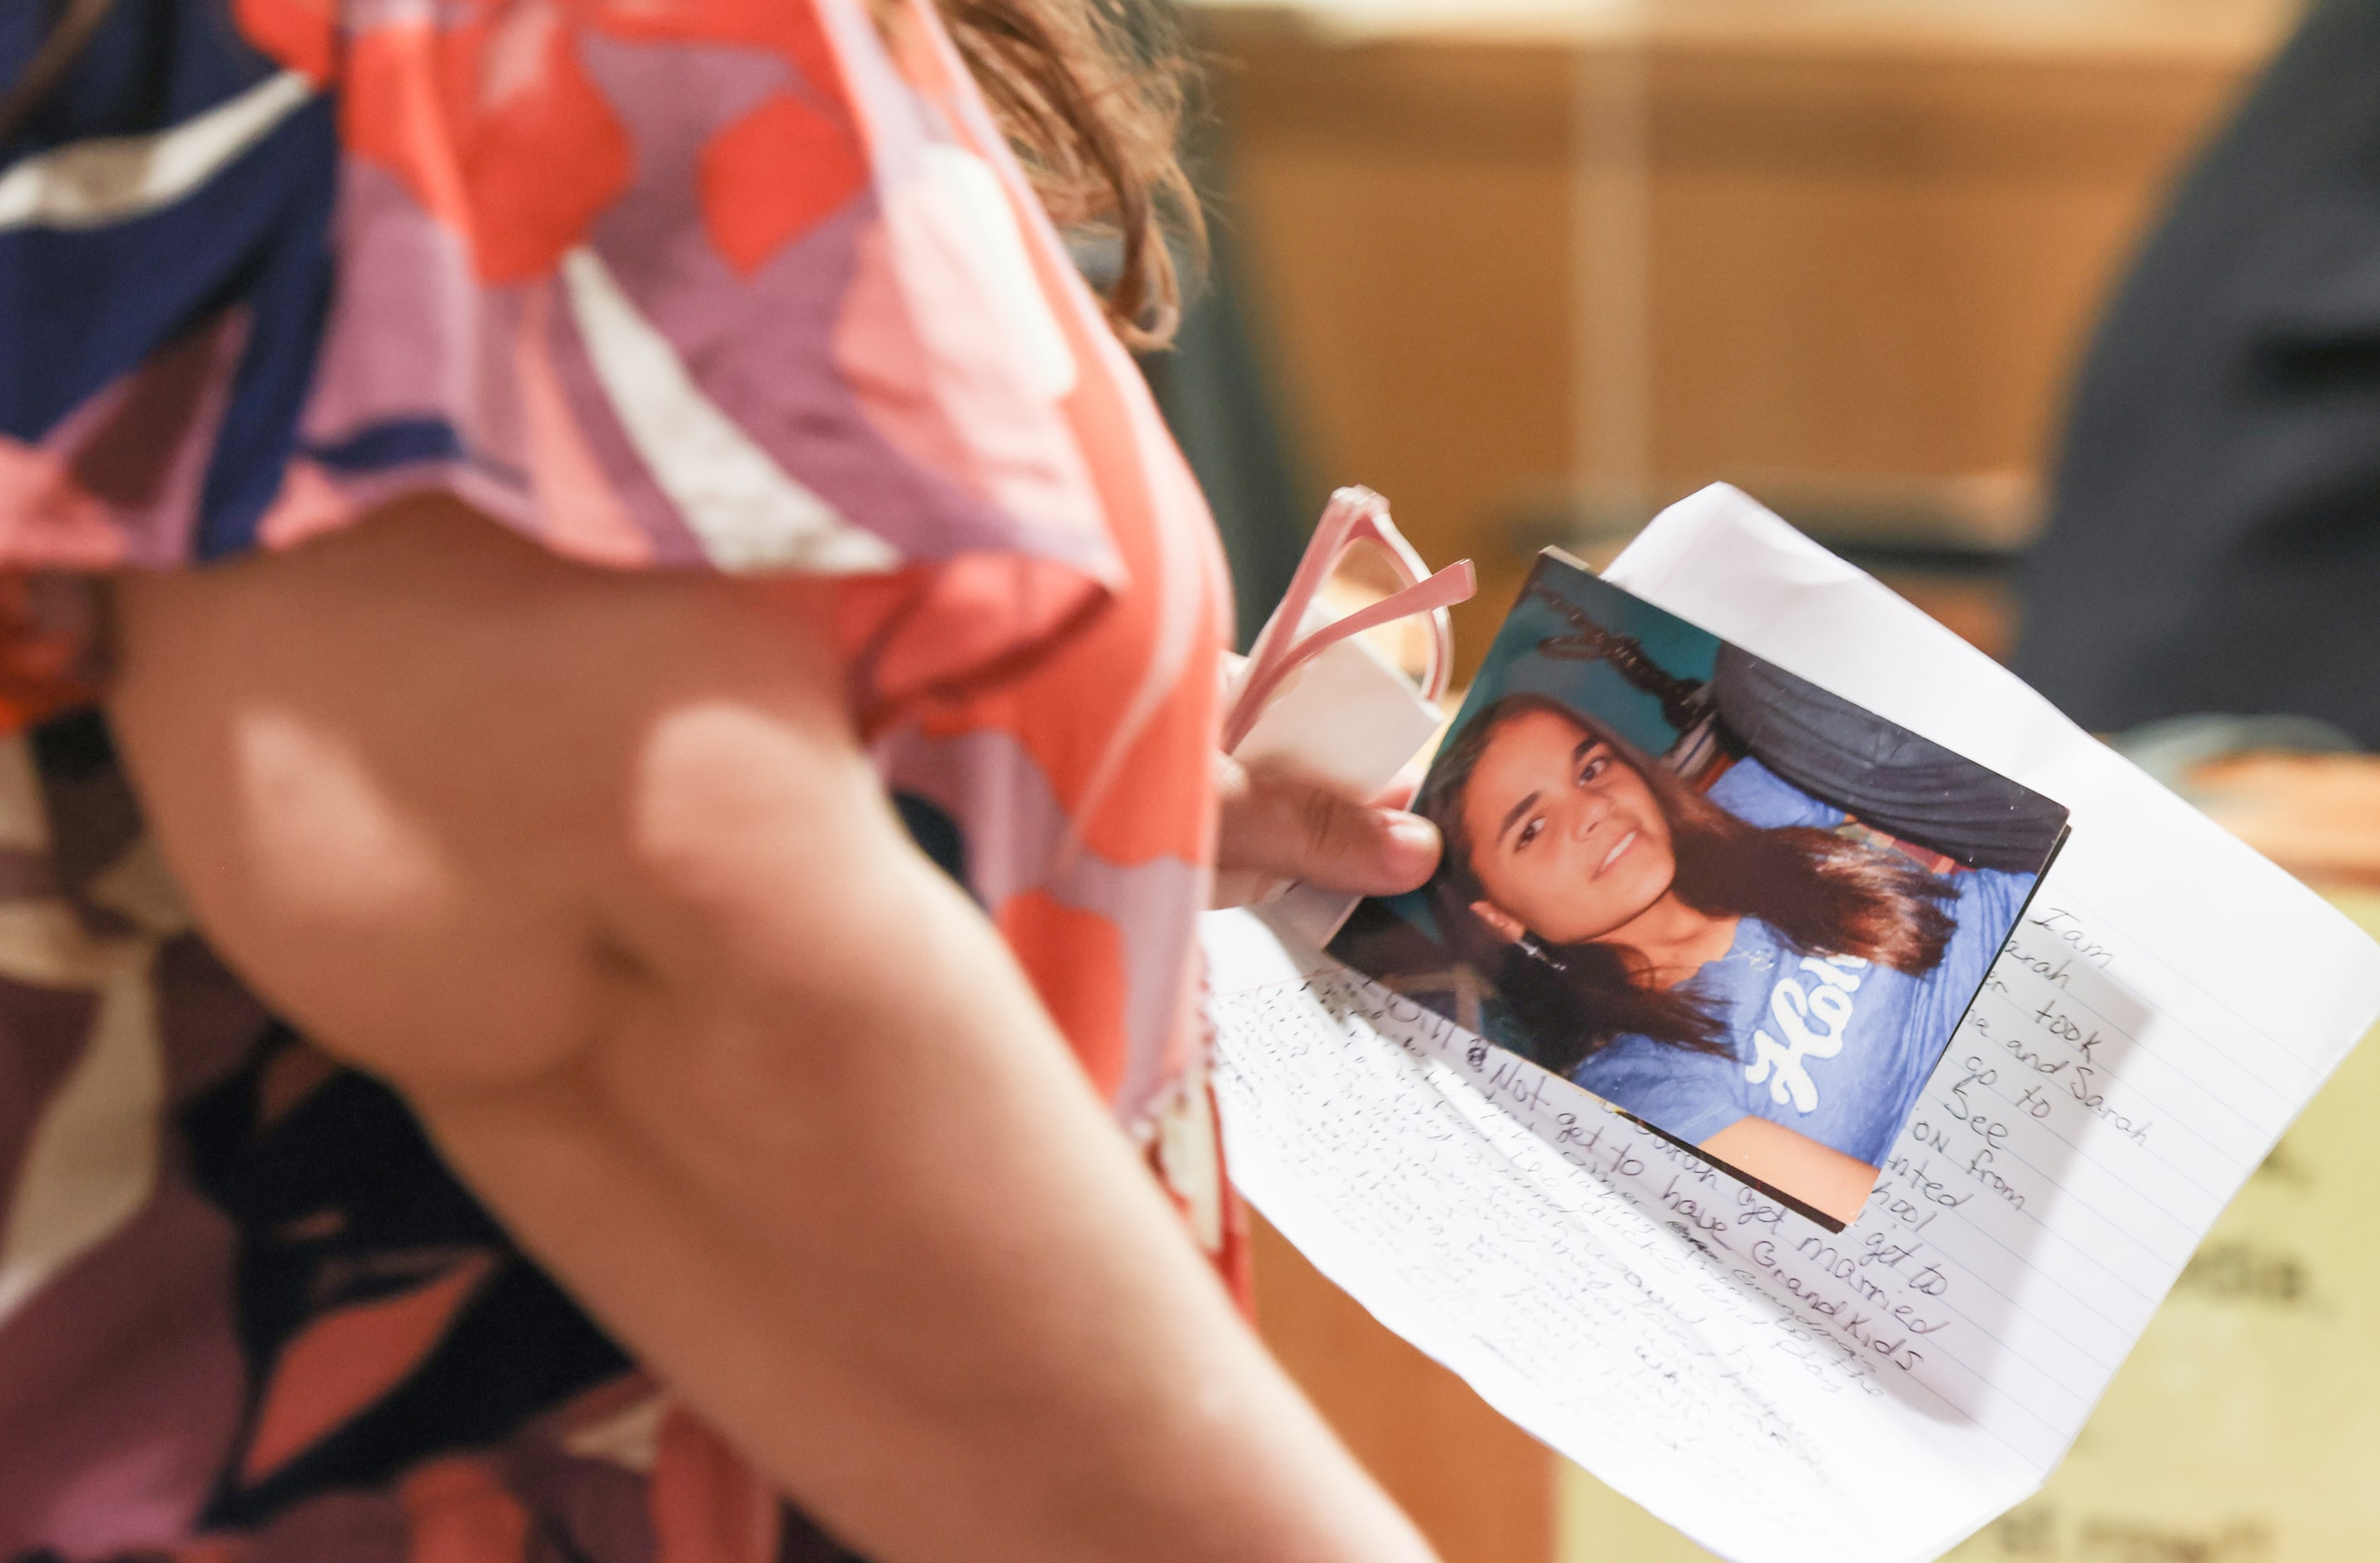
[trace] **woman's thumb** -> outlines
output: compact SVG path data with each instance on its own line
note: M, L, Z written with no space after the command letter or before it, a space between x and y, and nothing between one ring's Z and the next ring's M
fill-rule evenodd
M1256 871L1273 878L1303 879L1324 889L1354 893L1391 894L1417 888L1434 871L1439 853L1439 834L1430 821L1402 810L1356 802L1294 777L1251 772L1234 766L1237 775L1226 778L1219 867Z

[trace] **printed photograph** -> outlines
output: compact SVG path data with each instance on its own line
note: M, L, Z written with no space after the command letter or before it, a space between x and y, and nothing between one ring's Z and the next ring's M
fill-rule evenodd
M1556 550L1540 557L1430 767L1415 806L1440 827L1446 850L1437 877L1417 892L1364 903L1330 945L1333 955L1586 1091L1836 1230L1856 1217L1928 1078L2067 832L2063 806L1611 586Z

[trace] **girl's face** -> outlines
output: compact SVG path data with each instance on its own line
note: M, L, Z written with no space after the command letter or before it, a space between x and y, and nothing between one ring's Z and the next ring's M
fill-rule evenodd
M1632 922L1669 891L1676 872L1670 826L1647 783L1607 743L1555 712L1530 709L1498 726L1475 766L1462 805L1473 870L1486 894L1472 910L1509 940L1527 931L1553 943L1578 943L1602 938Z

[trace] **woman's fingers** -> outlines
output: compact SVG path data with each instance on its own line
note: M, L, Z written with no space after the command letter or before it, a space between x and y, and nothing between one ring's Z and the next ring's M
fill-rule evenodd
M1435 870L1439 852L1439 832L1429 821L1402 810L1349 800L1308 782L1277 773L1252 770L1229 757L1218 757L1221 816L1217 856L1220 904L1259 899L1267 883L1302 879L1327 890L1366 894L1392 894L1417 888Z

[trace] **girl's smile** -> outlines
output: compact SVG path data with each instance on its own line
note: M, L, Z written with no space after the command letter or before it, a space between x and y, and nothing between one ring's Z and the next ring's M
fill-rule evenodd
M1475 766L1463 802L1465 834L1473 844L1472 867L1486 895L1474 910L1510 939L1524 930L1558 944L1597 939L1630 924L1668 893L1676 874L1670 824L1646 782L1608 743L1553 711L1527 711L1499 725Z

